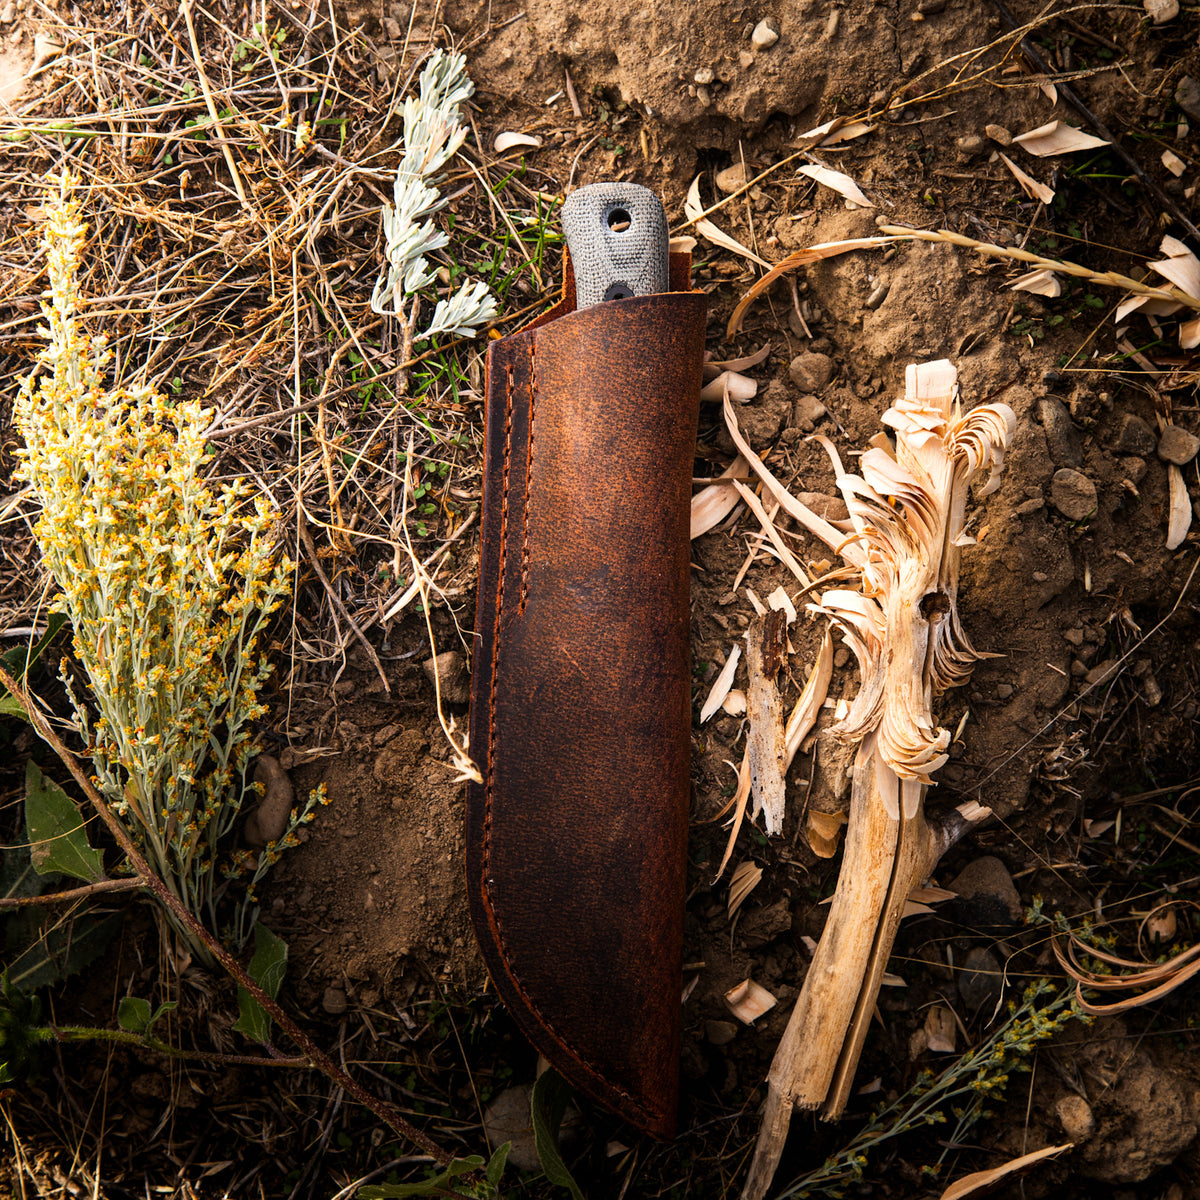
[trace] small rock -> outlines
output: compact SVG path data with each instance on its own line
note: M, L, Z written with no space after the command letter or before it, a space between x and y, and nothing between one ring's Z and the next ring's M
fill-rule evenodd
M381 18L380 22L383 30L389 41L400 41L404 35L404 30L399 21L394 18L385 16Z
M847 507L843 498L839 496L830 496L823 493L807 492L800 492L797 496L798 500L817 515L830 522L848 519L849 515Z
M1094 484L1085 476L1078 471L1068 468L1062 468L1055 472L1052 480L1051 495L1052 502L1059 512L1072 521L1081 521L1095 513L1097 506L1097 496Z
M974 948L967 955L957 982L959 994L970 1009L974 1011L987 1007L994 1007L1003 994L1003 969L994 954L986 948Z
M969 158L975 157L983 152L985 145L983 138L978 135L968 135L956 140L958 148L963 155Z
M1143 0L1143 7L1151 19L1154 25L1163 25L1174 19L1179 15L1180 7L1178 0Z
M806 432L810 432L815 428L815 423L825 416L827 412L826 407L814 396L805 394L795 399L793 406L793 424Z
M710 68L706 67L697 70L693 77L695 84L706 86L713 84L715 77L715 72Z
M1157 443L1154 434L1148 425L1134 414L1127 413L1122 416L1116 437L1111 448L1117 452L1146 458L1155 452Z
M510 1142L508 1162L520 1170L540 1171L540 1161L536 1147L531 1112L532 1084L521 1084L505 1089L497 1095L484 1112L483 1123L488 1142L494 1146Z
M260 848L283 837L288 828L294 800L294 790L291 780L276 758L263 754L256 759L254 771L254 782L262 786L261 798L246 822L244 832L246 842L253 847Z
M947 887L958 895L953 905L958 921L974 929L1006 931L1022 924L1023 908L1019 894L1004 863L994 856L984 856L969 863Z
M696 97L701 106L706 108L710 106L712 102L711 92L709 88L705 86L698 86L696 90Z
M1147 473L1148 467L1146 462L1143 458L1132 456L1122 460L1121 464L1125 477L1136 485L1141 483Z
M1083 1097L1075 1093L1069 1093L1061 1098L1056 1105L1056 1115L1063 1130L1069 1141L1079 1145L1085 1142L1093 1135L1095 1127L1095 1119L1090 1106Z
M1119 662L1115 659L1107 659L1086 672L1085 681L1089 686L1095 686L1109 681L1116 673Z
M330 986L325 989L322 999L322 1008L331 1015L340 1015L346 1012L348 1008L348 1001L345 993L340 987Z
M470 698L470 676L467 670L464 657L459 651L446 651L421 664L431 684L439 680L442 700L449 704L467 704Z
M1166 426L1159 439L1157 450L1158 456L1165 461L1182 467L1193 460L1200 449L1200 439L1177 425L1172 424Z
M17 12L14 0L9 0L0 13L0 24L12 24L16 19Z
M1200 83L1189 75L1184 75L1180 79L1175 90L1174 96L1176 103L1194 120L1200 123Z
M865 302L865 307L870 311L874 311L878 309L886 298L890 289L890 283L881 280L873 289Z
M850 660L850 651L844 646L839 646L834 655L834 663L835 667L840 668L845 667Z
M1081 678L1087 673L1087 667L1084 662L1077 658L1072 661L1070 669L1072 677Z
M1016 506L1013 511L1016 515L1020 516L1029 515L1042 509L1045 507L1045 501L1040 497L1035 497L1027 500Z
M1039 418L1044 430L1051 460L1056 467L1078 467L1082 461L1082 451L1078 436L1065 405L1055 396L1044 396L1039 401Z
M723 1046L728 1044L736 1037L738 1030L736 1025L732 1022L713 1020L706 1020L705 1025L705 1036L707 1041L714 1046Z
M748 69L754 64L754 56L750 51L743 50L738 52L738 61L742 69Z
M985 132L988 137L1002 146L1006 147L1012 144L1013 138L1011 133L1005 128L996 124L989 124L985 126Z
M717 189L726 194L730 194L745 186L747 182L746 169L743 163L739 162L717 173L715 180Z
M751 35L751 41L756 50L764 50L770 48L779 41L780 33L778 22L771 18L764 18L754 28ZM1178 10L1178 4L1176 4L1176 13Z
M1080 628L1075 628L1064 631L1063 636L1071 645L1078 647L1082 645L1084 639L1083 630Z
M789 373L793 382L805 393L817 393L825 387L832 377L834 370L833 360L828 355L808 352L796 356L790 364Z
M1014 690L1012 685L1005 683L1001 683L996 686L995 691L997 698L1002 699L1007 699L1012 697Z

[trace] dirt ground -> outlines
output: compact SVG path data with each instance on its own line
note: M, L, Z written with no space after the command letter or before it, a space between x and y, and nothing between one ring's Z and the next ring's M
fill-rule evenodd
M995 819L945 857L931 882L956 894L903 924L845 1123L835 1128L798 1116L773 1195L837 1152L876 1106L952 1060L921 1039L932 1005L955 1013L958 1055L987 1036L1003 1003L1041 976L1067 986L1031 907L1103 930L1128 958L1147 952L1141 921L1168 900L1177 923L1152 957L1196 943L1197 612L1196 535L1167 551L1168 469L1158 447L1166 423L1200 435L1194 355L1179 349L1174 318L1113 320L1122 291L1074 279L1052 300L1009 288L1024 268L946 244L904 243L833 258L792 275L752 306L735 341L723 341L727 318L761 268L699 236L694 281L710 295L709 354L723 360L771 346L738 417L743 434L793 493L835 494L833 469L808 434L826 435L844 455L867 446L912 362L951 358L967 404L1004 401L1018 418L1000 489L975 511L959 589L962 624L985 658L966 687L940 700L941 724L958 732L930 803L941 808L978 800ZM662 194L675 235L685 235L684 196L697 175L706 207L752 180L710 219L769 263L813 244L875 235L878 225L905 223L1141 277L1165 234L1193 241L1200 79L1200 22L1194 8L1154 25L1140 6L1051 6L1027 36L1055 84L1014 46L1003 5L955 0L843 5L816 0L756 8L733 0L645 7L560 0L451 0L415 6L349 5L337 17L358 72L386 91L403 85L433 43L463 47L474 82L473 140L492 181L494 135L515 129L543 139L519 166L526 203L601 179L631 179ZM486 1152L482 1110L508 1086L532 1083L537 1061L494 998L470 929L463 877L462 795L436 715L424 619L379 620L392 548L361 542L324 555L337 587L360 598L383 675L333 614L311 569L301 573L299 646L283 622L272 640L282 662L267 739L301 794L323 782L332 801L264 887L263 918L291 949L283 1000L355 1069L455 1153ZM803 832L804 804L832 807L845 790L821 737L792 764L783 837L744 825L731 861L761 866L762 880L730 920L726 878L714 883L746 723L728 714L699 725L699 703L754 615L748 588L762 598L792 579L776 559L759 555L736 586L752 527L743 510L692 544L693 794L684 978L683 1108L675 1144L642 1141L616 1118L583 1102L566 1154L587 1196L736 1196L753 1146L766 1071L820 936L839 861L814 855ZM171 1064L146 1051L60 1045L27 1090L6 1092L9 1195L334 1197L361 1176L411 1178L410 1151L315 1073L279 1080L259 1067ZM1076 1144L999 1195L1200 1197L1200 1054L1192 986L1161 1000L1057 1035L960 1146L939 1141L939 1126L912 1130L875 1149L848 1195L936 1197L951 1179L1048 1145ZM192 968L178 981L158 955L147 911L128 904L122 934L93 968L45 995L55 1022L113 1025L116 1000L130 992L178 998L180 1036L235 1050L233 985ZM35 229L11 213L0 276L4 488L13 497L9 388L33 347ZM463 436L452 467L459 528L479 504L482 351L471 349L446 417ZM454 540L432 619L437 650L470 650L478 525ZM38 32L130 24L120 4L73 12L16 3L0 12L5 61L33 63ZM15 502L6 515L1 626L31 625L36 602L27 517ZM1147 178L1108 149L1037 159L1005 139L1053 120L1111 133ZM735 456L718 404L702 405L695 476L718 474ZM15 822L26 757L49 762L26 732L0 748L1 797ZM364 181L342 237L365 264L378 264L369 211L388 184ZM822 628L801 618L781 691L790 707L812 663ZM541 274L509 293L499 331L519 306L553 298L560 251L552 244ZM778 1004L751 1026L736 1022L723 996L752 977ZM796 172L811 159L851 176L874 204L863 209ZM837 115L869 122L864 136L822 149L800 136ZM1001 150L1057 194L1049 205L1028 198L998 155ZM857 693L853 659L839 650L830 701ZM465 663L447 682L447 711L466 723ZM480 194L462 202L493 241L504 231ZM797 557L820 565L831 553L793 527ZM23 95L53 110L53 64ZM546 1182L509 1172L511 1194L550 1195ZM11 206L31 202L28 183L2 184ZM1200 513L1195 461L1182 474ZM232 5L222 19L242 31L250 18ZM330 68L329 33L312 61ZM17 103L0 67L0 100ZM429 530L429 551L455 529ZM935 1181L921 1167L946 1157ZM1093 120L1070 107L1072 88Z

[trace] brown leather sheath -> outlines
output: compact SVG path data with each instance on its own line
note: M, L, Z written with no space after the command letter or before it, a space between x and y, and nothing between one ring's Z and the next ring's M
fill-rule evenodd
M488 359L486 454L469 748L484 781L468 785L466 830L468 891L475 931L496 989L531 1042L573 1085L651 1134L668 1138L675 1130L680 1042L682 939L689 792L689 506L705 328L706 296L689 289L689 258L672 255L671 292L604 303L576 311L569 265L561 304L528 327L491 344Z

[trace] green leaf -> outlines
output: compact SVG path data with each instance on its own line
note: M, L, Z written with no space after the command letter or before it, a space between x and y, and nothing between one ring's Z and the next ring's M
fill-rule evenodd
M441 1172L432 1178L417 1183L369 1185L360 1188L356 1194L356 1200L397 1200L401 1198L433 1195L449 1186L455 1178L481 1169L484 1165L484 1159L478 1155L454 1160Z
M103 953L121 928L124 914L119 912L100 919L91 913L68 919L61 912L35 907L19 909L4 921L6 969L13 984L28 992L58 982L86 968Z
M486 1182L492 1188L498 1190L501 1179L511 1148L511 1142L505 1142L496 1149L486 1168Z
M28 721L28 716L25 709L17 699L5 690L0 699L0 717L13 717Z
M44 776L34 762L27 763L25 810L27 837L30 844L32 866L40 874L60 873L91 883L103 878L102 854L88 845L84 823L74 803L59 786Z
M145 1036L149 1034L155 1023L166 1013L175 1009L178 1003L174 1001L163 1002L153 1013L149 1001L138 997L126 996L120 1002L118 1013L118 1021L122 1029Z
M129 1032L142 1034L149 1028L151 1021L151 1006L149 1001L138 997L130 996L124 996L120 1002L118 1012L118 1022L121 1028Z
M255 951L248 969L250 977L274 1000L277 996L286 971L288 952L287 943L272 933L265 925L258 923L255 927ZM238 986L239 1017L234 1028L257 1042L264 1043L268 1040L271 1026L271 1019L256 999L244 987Z
M535 1084L532 1095L531 1110L536 1149L545 1175L552 1184L566 1189L574 1200L584 1200L583 1194L563 1162L558 1144L558 1136L564 1114L572 1094L570 1085L551 1068L544 1071Z

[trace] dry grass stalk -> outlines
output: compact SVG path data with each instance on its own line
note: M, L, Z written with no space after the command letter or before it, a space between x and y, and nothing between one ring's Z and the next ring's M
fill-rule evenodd
M882 418L896 433L895 452L876 444L861 456L861 476L847 475L833 447L826 442L854 528L847 538L788 494L741 439L731 405L725 415L735 442L781 505L859 570L863 590L835 589L809 608L832 618L858 660L863 685L844 719L830 733L841 741L857 743L846 845L839 883L824 934L768 1076L768 1097L755 1158L742 1196L760 1200L772 1180L795 1106L820 1110L824 1119L837 1119L844 1107L890 952L909 894L923 882L944 851L989 810L973 806L928 817L923 799L933 773L945 760L951 733L937 727L931 711L934 696L965 681L979 656L959 625L956 608L959 554L973 540L966 532L965 509L969 482L986 474L982 495L994 489L1016 418L1005 405L982 406L964 414L958 404L956 373L951 363L943 361L908 367L905 396Z

